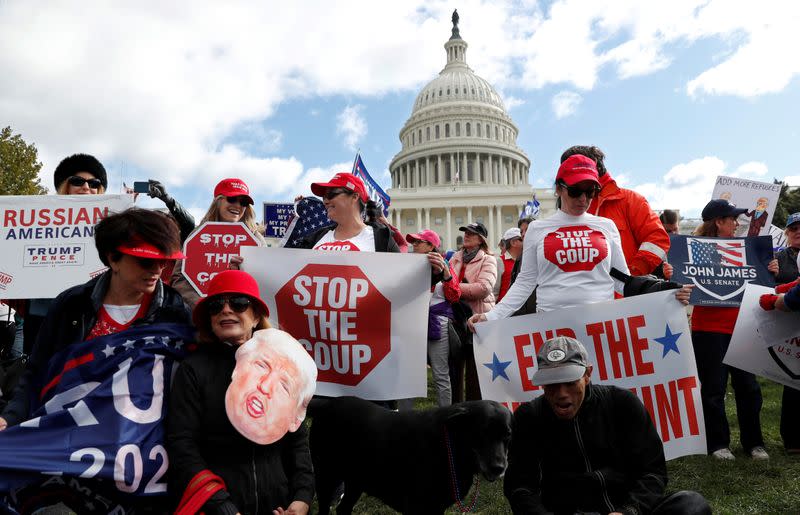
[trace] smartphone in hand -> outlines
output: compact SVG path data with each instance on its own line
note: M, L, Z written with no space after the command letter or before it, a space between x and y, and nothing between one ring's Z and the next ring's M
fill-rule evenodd
M149 182L145 181L136 181L133 185L133 191L136 193L142 193L147 194L149 191Z

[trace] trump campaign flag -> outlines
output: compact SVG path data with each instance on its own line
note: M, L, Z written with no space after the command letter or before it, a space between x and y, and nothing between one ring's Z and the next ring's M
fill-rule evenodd
M425 255L246 247L242 249L243 269L256 278L263 299L269 307L270 320L298 340L315 360L318 371L316 393L325 396L353 395L372 400L384 400L426 396L427 317L430 298L430 267Z
M371 177L366 168L359 153L358 153L354 162L352 173L362 179L367 190L368 195L380 208L385 216L388 216L388 209L391 199L372 177Z
M675 267L672 280L681 284L695 284L690 300L691 305L736 306L740 304L745 287L750 283L766 286L775 286L774 276L767 268L773 257L772 236L763 236L740 238L721 238L675 235L670 237L670 247L667 261Z
M120 493L141 496L165 494L167 485L165 475L169 463L163 441L164 433L162 420L166 413L166 400L173 371L186 352L186 347L193 339L194 329L184 324L155 324L134 328L67 347L50 359L33 401L31 419L0 432L0 491L6 491L53 476L108 480Z
M635 297L504 319L476 324L477 338L474 353L483 398L509 403L513 407L541 395L544 391L531 380L537 368L536 354L545 341L556 336L574 337L585 346L594 369L590 377L593 383L613 385L630 390L638 396L648 411L664 444L665 457L669 459L691 454L706 454L705 432L699 383L685 308L674 298L674 291L665 291Z

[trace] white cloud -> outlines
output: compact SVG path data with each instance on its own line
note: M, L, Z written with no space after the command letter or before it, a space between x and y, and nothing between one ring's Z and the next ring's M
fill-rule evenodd
M766 164L754 161L746 162L732 170L728 170L728 164L716 156L707 156L673 166L663 177L663 182L651 182L634 186L625 186L638 192L647 198L652 208L656 210L671 209L679 209L683 216L698 217L702 209L711 198L717 176L721 175L742 177L746 178L754 175L763 176L768 173Z
M363 105L348 105L344 110L337 115L337 132L343 136L345 145L351 150L356 150L360 141L367 135L367 122L361 113L364 107Z
M554 113L557 119L561 119L573 115L578 108L582 100L581 95L570 91L563 91L558 93L553 97L551 102Z
M796 187L800 186L800 175L794 175L792 176L787 176L783 178L783 182L789 185L790 186Z
M514 96L501 95L503 100L503 103L507 111L510 111L515 108L526 103L525 100Z

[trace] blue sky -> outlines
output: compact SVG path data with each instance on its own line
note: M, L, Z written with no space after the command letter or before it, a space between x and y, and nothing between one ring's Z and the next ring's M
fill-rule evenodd
M574 144L596 144L606 152L608 169L622 184L646 195L655 208L679 208L687 215L697 214L709 197L716 174L770 181L774 177L800 186L800 171L793 153L799 141L800 71L800 1L671 0L462 1L222 2L140 2L123 6L117 3L55 1L0 1L0 45L7 51L0 54L0 126L9 125L40 150L43 183L51 188L53 169L60 159L74 152L92 153L107 165L112 193L125 183L156 177L167 184L169 192L199 216L208 206L214 184L223 177L238 176L249 182L257 201L286 201L308 190L308 183L349 168L358 147L373 176L388 187L387 165L400 148L398 132L409 116L416 93L445 66L444 42L449 38L452 8L459 8L461 36L470 44L466 59L475 72L495 85L520 130L518 143L532 160L531 185L549 187L563 149Z

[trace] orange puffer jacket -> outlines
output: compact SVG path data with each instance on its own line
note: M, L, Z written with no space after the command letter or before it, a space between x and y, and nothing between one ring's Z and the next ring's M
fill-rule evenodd
M607 172L600 180L602 188L600 193L591 203L589 213L611 219L616 225L620 234L622 247L631 275L648 275L666 258L670 245L670 240L658 217L643 196L631 190L620 188Z

